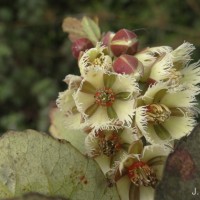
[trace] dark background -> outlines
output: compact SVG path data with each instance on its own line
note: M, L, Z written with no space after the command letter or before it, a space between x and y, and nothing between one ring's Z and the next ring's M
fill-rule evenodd
M192 43L197 47L192 57L196 62L200 57L200 0L169 0L165 1L147 0L104 0L98 1L80 0L78 1L72 0L0 0L0 133L10 129L21 130L29 128L41 131L48 131L49 121L48 113L50 109L54 104L59 92L65 89L66 85L62 81L68 73L78 74L77 61L72 57L70 49L71 44L66 35L61 28L62 20L67 16L79 17L86 15L99 18L101 29L105 32L109 30L116 31L122 28L134 30L139 37L140 43L140 49L146 46L167 45L176 47L186 41Z

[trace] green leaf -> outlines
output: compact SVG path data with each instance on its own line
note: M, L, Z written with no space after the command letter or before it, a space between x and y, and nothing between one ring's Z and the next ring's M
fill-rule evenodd
M64 123L66 119L63 114L63 113L59 111L60 110L56 108L52 110L50 115L51 125L49 129L50 132L52 136L59 139L63 139L68 141L69 142L77 149L83 154L85 154L85 143L84 145L85 138L87 135L87 134L80 130L76 130L68 129Z
M54 197L58 196L72 200L82 200L83 198L89 200L108 200L113 199L118 200L119 198L115 187L109 188L103 174L95 162L82 155L68 143L64 141L59 141L47 135L32 130L28 130L24 132L17 132L11 131L3 135L0 139L0 199L19 197L26 193L35 192Z
M81 22L83 29L88 38L88 39L92 41L94 45L99 41L101 35L99 26L97 24L95 21L87 17L83 17L82 21Z

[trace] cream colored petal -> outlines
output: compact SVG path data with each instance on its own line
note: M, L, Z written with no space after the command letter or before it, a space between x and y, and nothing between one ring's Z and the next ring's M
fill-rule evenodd
M110 163L111 159L108 157L104 155L101 155L95 158L96 163L97 162L101 169L104 174L110 170Z
M141 78L139 79L143 82L146 82L148 80L150 73L152 65L155 62L156 58L157 57L153 57L155 56L148 54L150 53L137 53L139 54L135 54L134 57L135 57L142 63L143 67L143 74Z
M190 60L191 59L191 55L192 51L194 51L195 48L194 45L188 42L184 42L184 43L171 52L173 60L173 62L180 62L178 61L186 62Z
M151 69L150 78L158 82L159 81L163 80L169 77L170 73L170 67L171 69L173 65L172 58L172 57L170 53L166 53L166 54L158 58L154 64L153 65Z
M64 123L66 127L67 128L79 130L84 128L86 125L85 123L82 123L82 117L81 113L74 113L76 114L71 114L65 117L65 123Z
M144 77L142 77L142 79L147 80L149 77L151 70L152 65L153 65L157 58L158 57L164 54L168 53L172 51L172 48L168 46L160 46L156 47L153 47L144 49L143 51L136 53L138 54L133 55L143 64L144 68Z
M95 113L90 117L85 119L87 120L90 125L91 123L91 127L97 129L105 129L103 128L107 129L112 126L112 120L109 119L107 113L107 108L105 107L99 106Z
M121 200L130 200L129 197L129 192L131 183L128 177L126 176L122 177L119 181L118 180L116 184L117 186L117 190L119 194Z
M87 154L90 157L95 157L100 155L101 153L101 151L99 147L99 142L97 137L96 137L94 132L92 132L88 134L85 139L85 146Z
M162 55L162 54L171 52L172 51L172 47L168 46L155 46L157 47L152 47L147 50L154 54Z
M71 89L77 90L78 89L83 78L79 76L70 74L65 77L64 82L66 82L68 85L68 89L72 90Z
M184 90L182 91L175 92L171 92L165 93L165 94L161 100L160 103L165 105L170 108L171 107L192 107L196 104L195 101L195 94L193 90Z
M94 104L95 100L93 95L92 94L88 94L80 91L79 89L74 95L73 98L74 96L74 100L76 104L77 108L79 111L79 113L80 111L83 115L84 113L88 107L89 107Z
M65 90L64 92L60 92L57 101L56 99L56 103L58 107L64 114L68 114L71 113L72 108L75 107L75 103L72 94L73 96L74 90Z
M154 99L156 94L158 94L158 92L165 90L169 89L168 88L167 84L162 82L159 82L159 83L149 86L149 87L145 93L142 97L143 101L147 104L149 104L153 103Z
M102 88L104 87L103 78L104 71L100 70L90 70L85 77L85 80L91 83L95 88L100 89L98 88Z
M136 57L143 65L146 70L146 68L150 69L151 65L155 62L156 58L153 54L149 54L151 53L147 50L147 51L138 52L138 53L133 56Z
M147 110L145 106L141 106L141 107L136 108L136 112L135 117L136 126L138 127L142 134L146 133L147 125L147 121L146 112Z
M139 88L138 84L135 80L135 79L131 77L132 76L118 74L114 83L112 86L112 88L115 94L122 92L138 93L139 92Z
M134 106L135 100L130 100L124 101L116 99L112 106L117 114L119 120L130 125L132 121L131 116L132 118L135 114L135 110Z
M149 123L148 124L146 132L143 133L143 134L147 141L151 144L161 144L159 145L168 144L170 142L170 138L165 140L163 140L159 137L154 128L154 126Z
M154 200L155 190L151 187L140 186L140 200Z
M160 156L168 156L171 151L171 148L168 147L163 145L155 144L153 145L148 145L144 147L142 156L142 160L147 162L149 160L155 157Z
M181 83L184 84L184 83L188 85L196 85L200 83L200 60L197 62L189 65L184 68L183 69L181 72L183 75L183 77L181 79Z
M136 134L133 133L136 131L131 128L124 128L123 132L120 134L120 138L121 138L123 143L125 143L130 144L138 139Z
M188 116L183 117L179 117L171 116L170 118L163 123L163 125L170 133L173 139L179 139L184 136L189 135L195 126L195 120L191 117L186 117Z

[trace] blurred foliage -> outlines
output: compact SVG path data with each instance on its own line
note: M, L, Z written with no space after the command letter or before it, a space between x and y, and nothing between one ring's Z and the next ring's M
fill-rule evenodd
M80 17L84 15L93 16L97 16L101 27L103 31L111 30L116 31L121 28L133 29L139 37L140 41L140 49L146 46L167 45L175 47L186 41L193 43L197 48L193 56L195 60L199 60L200 50L200 2L197 0L170 0L166 1L154 0L104 0L100 1L94 0L60 0L56 1L50 0L36 0L32 1L22 0L1 0L0 3L0 103L0 132L10 129L22 130L28 128L36 129L42 131L47 131L49 124L48 112L50 108L54 105L59 91L64 90L66 86L62 81L67 74L72 73L78 73L76 60L72 56L70 50L70 44L66 34L62 32L61 25L64 17L69 16Z

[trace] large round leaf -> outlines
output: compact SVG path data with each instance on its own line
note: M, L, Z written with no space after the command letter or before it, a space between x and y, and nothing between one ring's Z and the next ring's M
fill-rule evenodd
M25 193L32 192L36 192L50 196L59 196L67 198L71 200L81 200L85 199L90 200L118 200L119 198L115 187L109 188L103 174L96 163L92 160L85 157L68 143L64 141L59 141L47 135L32 130L28 130L25 132L16 132L12 131L5 134L0 138L0 199L4 199L9 197L18 197Z

